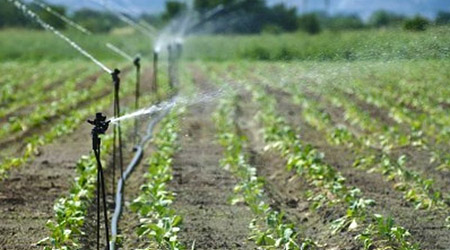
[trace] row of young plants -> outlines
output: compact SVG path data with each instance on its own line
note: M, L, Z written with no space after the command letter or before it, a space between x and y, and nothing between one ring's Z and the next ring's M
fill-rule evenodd
M312 100L299 94L294 94L295 98L294 102L303 107L302 115L309 124L325 132L332 143L344 145L353 149L356 153L357 157L353 165L358 168L379 172L385 176L386 180L395 182L394 187L403 193L405 200L413 203L416 208L426 209L433 208L442 208L445 204L442 194L434 188L434 181L430 178L424 178L421 174L406 167L406 156L402 155L397 159L393 158L390 153L390 149L394 146L389 142L389 135L382 134L378 135L374 132L370 132L365 131L364 135L359 137L344 125L336 128L329 114L323 109L323 104Z
M52 142L56 139L73 132L81 123L86 121L86 118L101 109L106 107L111 101L110 95L104 96L97 100L94 100L84 107L80 109L70 110L65 110L69 113L67 115L61 114L62 117L49 130L44 132L41 134L35 134L25 138L26 144L24 147L24 151L18 156L13 156L5 157L0 163L0 180L6 178L8 171L12 168L19 167L35 157L35 155L39 154L39 148L42 146ZM121 94L128 95L134 91L134 84L130 81L123 85L122 83ZM97 85L99 85L97 89L98 91L103 87L111 83L109 79L104 78L100 78ZM83 95L87 97L87 93Z
M57 74L60 75L64 72L58 68L60 67L48 67L52 64L48 62L33 63L27 62L4 62L0 67L0 75L2 75L0 82L2 84L2 88L0 91L0 107L7 107L12 103L21 99L16 96L18 94L22 94L22 92L28 92L27 88L33 87L33 83L38 83L45 82L45 77L52 77ZM66 64L60 65L64 69Z
M183 110L173 110L163 120L161 124L161 129L152 141L155 147L155 152L148 158L148 172L144 175L147 180L145 184L141 186L139 195L130 205L130 209L134 212L138 214L140 223L136 230L137 235L141 238L146 239L148 244L144 249L167 249L176 250L185 249L185 247L178 239L177 235L180 230L180 226L182 222L182 217L176 214L176 211L171 207L175 194L167 188L167 183L173 179L172 168L173 156L178 148L177 140L179 129L178 118L181 114Z
M8 170L19 167L31 160L37 155L39 154L39 148L54 141L56 139L74 132L77 127L83 122L85 122L87 117L98 111L99 108L104 107L111 102L108 98L103 98L101 101L95 102L85 109L72 111L65 117L60 120L56 125L52 126L50 130L40 135L34 135L27 140L24 152L20 156L12 157L6 157L0 164L0 180L7 178Z
M0 117L11 115L17 110L27 105L41 101L51 97L52 96L48 96L48 90L52 88L52 84L55 90L64 85L64 81L70 78L75 78L75 75L81 71L86 72L95 72L92 70L86 70L80 62L74 61L76 62L67 62L59 64L56 66L51 63L46 62L39 65L35 68L31 67L26 69L22 68L13 69L13 72L20 72L20 74L12 74L9 71L5 76L6 79L2 86L1 98L3 99L2 105L0 107Z
M221 161L222 167L229 171L239 179L239 183L235 186L234 191L235 193L231 203L245 202L250 208L254 216L249 227L251 231L250 239L254 241L257 246L266 249L314 249L318 246L314 241L308 238L301 238L296 227L286 219L283 212L273 209L269 204L265 202L264 187L264 181L258 177L256 168L252 166L248 163L248 157L245 152L246 140L244 136L238 133L237 125L235 120L236 114L236 96L233 95L222 100L213 116L214 121L218 132L218 140L224 150L224 156Z
M388 112L388 115L399 124L409 127L410 131L415 134L421 136L422 142L412 146L419 146L432 152L432 156L431 161L438 163L438 170L450 170L450 155L448 152L448 147L445 146L450 138L450 119L447 111L438 105L431 108L431 104L427 105L425 101L419 97L412 95L405 97L397 93L399 91L388 91L394 87L380 89L374 88L377 86L367 86L364 90L352 91L345 89L348 93L355 96L358 100L366 102ZM360 89L364 82L355 80L354 84L356 88ZM416 104L411 104L417 102Z
M46 227L50 230L50 235L37 243L45 247L43 249L80 249L79 237L85 234L82 230L87 214L90 202L95 196L97 176L97 164L95 156L92 152L87 155L82 155L76 165L76 172L74 181L68 194L56 200L54 207L55 217L47 222ZM108 96L90 105L89 109L83 110L83 115L75 116L70 117L77 120L66 124L71 126L71 130L66 130L65 133L69 134L90 116L101 110L108 108L112 99ZM111 134L102 137L101 151L103 156L102 163L104 168L109 167L106 163L113 146L113 138ZM131 127L132 123L125 123L121 125L122 127L122 133L127 134ZM122 94L126 95L132 93L133 87L130 81L130 86L124 89ZM149 101L153 97L145 96L142 101ZM125 106L124 112L127 112Z
M387 180L396 182L395 187L403 193L405 199L413 203L418 208L445 208L445 201L442 194L433 187L434 180L427 178L423 178L421 174L406 167L406 158L403 154L398 159L394 159L390 154L391 149L410 144L420 145L422 138L413 134L403 136L398 133L398 128L385 127L378 121L357 106L340 93L338 89L333 88L333 92L329 92L320 98L320 93L311 93L321 99L318 101L304 93L307 86L295 84L289 84L285 86L292 95L293 102L302 107L302 116L307 123L321 131L326 132L328 138L331 143L346 145L356 151L357 158L354 164L355 167L361 167L370 168L383 174ZM330 113L327 112L327 108L333 105L344 110L344 118L345 122L336 127ZM362 133L358 133L355 129L350 128L356 125ZM351 126L346 126L344 123L351 123Z
M39 242L46 249L80 249L79 237L85 234L82 230L87 214L87 210L91 201L95 195L97 176L97 168L95 154L91 153L81 157L77 164L76 173L75 178L69 193L55 201L54 209L55 213L55 218L47 222L46 226L50 231L50 235ZM86 121L86 118L98 111L106 109L111 103L111 99L109 95L98 102L93 103L90 110L86 112L81 121L71 124L74 128L78 127L80 123ZM107 135L102 138L102 155L104 159L108 157L111 152L113 145L113 139L111 135ZM126 84L122 84L121 95L126 96L134 92L134 84L127 80ZM158 97L154 94L142 96L141 102L146 103L154 102ZM122 133L127 134L130 130L133 124L131 123L122 123ZM129 107L124 107L123 113L128 111ZM109 167L104 162L103 167ZM167 88L163 86L163 91Z
M54 209L55 213L55 218L48 221L46 225L50 232L50 236L43 239L38 243L48 249L80 249L79 237L85 234L82 230L87 214L87 210L93 197L95 196L97 172L95 154L91 153L88 155L82 156L77 164L77 173L69 193L55 201ZM111 99L109 96L104 98L99 102L93 103L80 122L70 123L74 128L78 127L89 116L100 110L105 110L111 103ZM167 85L161 84L161 91L157 94L152 93L141 98L141 103L151 103L156 101L160 98L165 98L171 93ZM102 140L102 155L105 159L111 151L113 144L111 135L106 135ZM132 80L127 80L125 84L122 84L121 95L126 96L134 92L135 88ZM131 123L122 123L122 133L127 134L133 124ZM160 73L159 80L163 80L167 77ZM124 107L123 112L127 112L128 107ZM109 166L103 163L104 168Z
M17 133L24 133L35 128L40 126L45 121L53 117L56 117L67 112L81 104L86 102L96 97L100 93L105 90L105 85L108 83L102 80L90 88L76 89L77 85L93 72L88 72L85 74L80 74L76 77L61 84L61 87L50 91L40 91L33 95L30 99L35 101L36 105L30 106L31 111L25 115L12 116L8 119L8 123L3 125L0 129L0 140L10 138ZM55 99L49 103L44 100L49 98L53 98Z
M55 217L47 222L46 225L50 232L49 236L39 241L36 245L43 246L45 250L58 249L81 249L79 237L85 233L82 230L90 204L89 201L93 199L95 194L97 179L97 164L95 156L92 152L91 154L82 156L76 164L76 177L68 194L58 199L55 203L53 209L55 213ZM102 137L101 150L104 154L110 152L113 145L113 139L111 135ZM102 158L102 165L107 166Z
M365 249L372 249L375 247L383 248L406 249L419 249L419 245L409 242L410 233L404 228L394 223L392 218L384 216L380 214L372 213L370 208L375 205L375 200L364 198L362 192L357 188L346 185L346 179L334 168L330 166L323 161L323 155L310 145L304 145L299 136L297 131L293 130L284 120L283 118L277 115L276 106L276 100L267 94L262 88L252 85L252 92L254 96L254 100L260 105L260 110L259 119L263 125L265 141L267 142L266 150L275 150L279 152L287 162L287 168L294 171L300 176L307 180L308 183L317 188L310 192L310 200L314 201L316 208L324 206L334 206L338 204L347 207L346 214L340 218L332 222L330 226L333 233L345 230L358 232L356 238L361 242Z

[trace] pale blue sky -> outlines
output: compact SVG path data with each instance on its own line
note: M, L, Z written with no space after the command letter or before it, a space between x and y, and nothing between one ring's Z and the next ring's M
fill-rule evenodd
M364 18L368 17L373 11L380 9L384 9L407 15L421 14L429 17L433 17L440 10L450 11L450 0L330 0L330 6L328 11L332 13L356 13L360 15ZM128 6L129 9L139 12L145 11L146 12L156 13L162 11L164 7L165 0L109 0L121 6ZM267 0L269 4L273 4L283 2L290 6L294 6L298 8L299 12L317 10L326 10L325 5L325 0L311 0L307 1L303 0ZM48 0L51 2L79 8L87 6L91 7L96 6L92 1L103 1L101 0ZM305 2L308 2L305 9Z

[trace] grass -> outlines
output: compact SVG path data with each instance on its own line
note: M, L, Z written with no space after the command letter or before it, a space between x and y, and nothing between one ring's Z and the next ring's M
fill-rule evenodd
M0 61L31 61L40 62L41 60L56 61L71 59L85 58L68 44L50 32L39 30L7 29L0 31ZM122 58L107 48L105 44L108 42L113 44L132 55L139 53L143 55L148 55L152 50L151 41L137 34L95 34L89 36L73 31L64 33L88 52L100 60L122 60Z
M368 30L337 32L326 31L318 35L313 36L303 33L296 33L277 35L268 34L245 36L200 36L189 39L185 51L185 58L190 59L198 59L218 61L244 59L257 60L312 60L316 61L355 60L374 60L381 59L385 60L400 59L441 59L450 57L450 38L449 27L434 27L424 32L408 32L400 29Z
M299 32L276 35L272 34L252 35L221 35L213 36L209 35L193 36L187 39L184 50L184 59L191 60L225 61L230 60L258 60L277 61L286 60L339 61L373 60L416 59L450 59L450 25L441 27L433 27L423 32L411 32L396 28L373 30L344 31L338 32L326 31L314 36ZM34 30L8 29L0 31L0 61L39 61L44 60L56 61L65 59L84 58L78 52L49 32ZM105 43L110 42L132 55L139 53L149 58L152 46L149 39L132 32L105 34L96 34L89 36L73 31L65 34L101 60L116 60L121 58L106 48Z

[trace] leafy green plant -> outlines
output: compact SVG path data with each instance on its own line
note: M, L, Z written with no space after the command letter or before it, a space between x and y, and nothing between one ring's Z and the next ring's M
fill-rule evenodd
M139 237L145 237L156 243L160 248L177 250L186 248L177 240L177 233L179 232L182 218L176 214L174 210L170 208L174 195L172 192L167 190L166 183L172 179L172 172L171 168L172 162L172 158L177 149L177 145L176 141L178 136L177 115L177 111L173 111L162 121L162 128L153 141L157 149L149 159L148 173L146 173L147 183L142 186L139 196L134 200L130 206L131 210L139 214L140 220L140 225L136 231ZM153 249L149 245L147 249Z

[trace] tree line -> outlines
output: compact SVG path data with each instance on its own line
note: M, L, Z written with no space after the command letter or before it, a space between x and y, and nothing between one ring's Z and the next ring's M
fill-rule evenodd
M380 28L394 26L401 26L409 30L425 30L429 24L444 25L450 23L450 12L439 12L433 21L420 16L410 18L384 10L375 11L368 20L364 21L357 15L348 14L330 15L324 12L318 12L303 14L299 14L296 8L287 6L281 3L269 7L264 0L194 0L192 7L204 18L204 22L195 27L200 32L204 30L216 33L259 33L263 32L272 33L292 32L300 30L313 34L319 33L323 30L346 30L370 28ZM114 28L125 26L116 16L108 12L89 9L82 9L69 13L64 6L47 4L54 10L61 14L66 15L79 24L94 32L108 32ZM5 0L0 0L0 28L11 27L22 27L38 29L38 25L17 10L15 6ZM161 26L165 23L181 14L189 8L184 1L169 0L165 4L165 11L161 14L154 15L144 14L133 18L137 20L145 20L157 26ZM46 22L58 29L66 29L66 24L59 19L33 3L28 6L39 15Z

